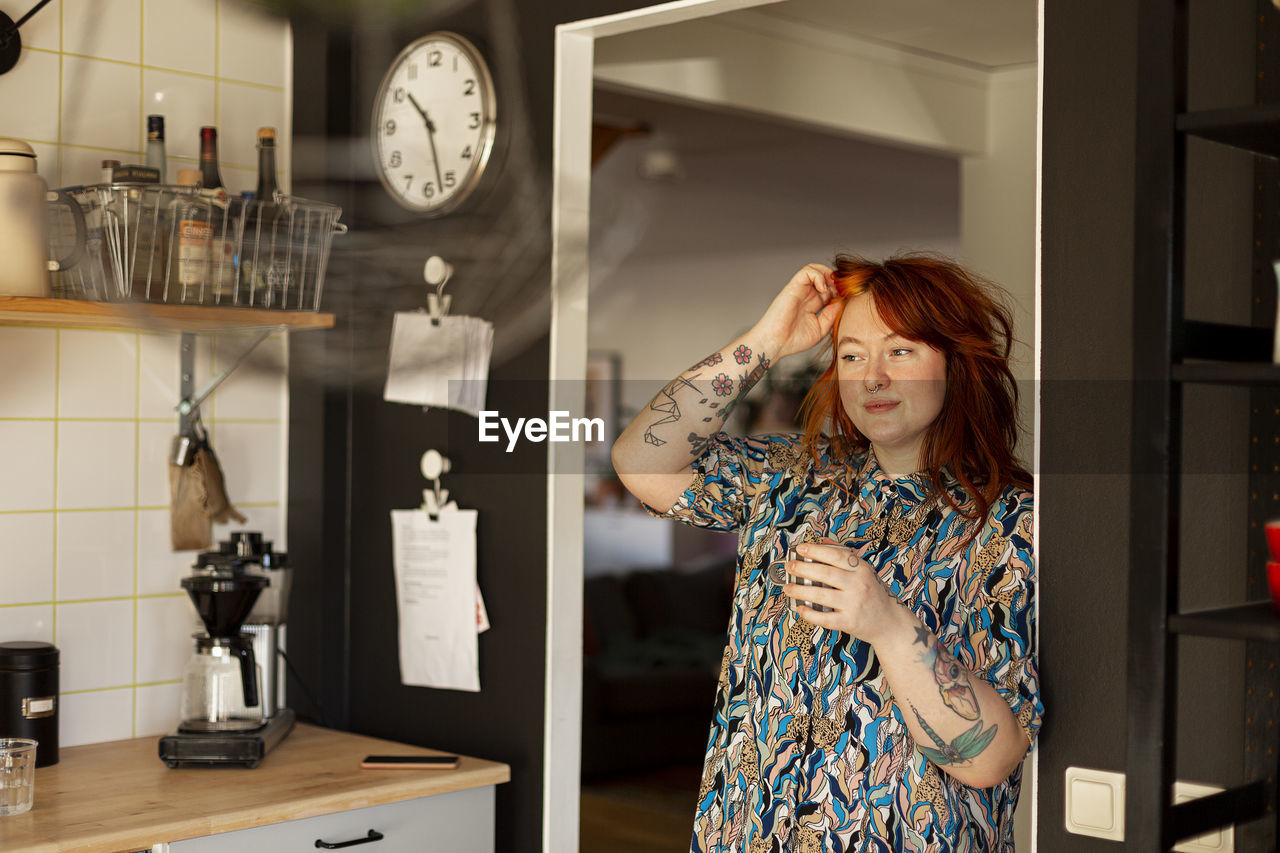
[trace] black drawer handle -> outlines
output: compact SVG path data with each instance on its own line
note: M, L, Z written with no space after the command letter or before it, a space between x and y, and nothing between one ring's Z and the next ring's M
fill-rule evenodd
M315 843L315 848L330 849L340 849L381 840L385 837L380 833L370 828L367 836L342 842L332 843L317 839Z

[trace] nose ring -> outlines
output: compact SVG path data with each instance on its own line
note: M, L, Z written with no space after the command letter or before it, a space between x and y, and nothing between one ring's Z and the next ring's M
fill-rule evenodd
M882 387L882 383L875 383L874 385L866 386L868 392L873 394L877 392Z

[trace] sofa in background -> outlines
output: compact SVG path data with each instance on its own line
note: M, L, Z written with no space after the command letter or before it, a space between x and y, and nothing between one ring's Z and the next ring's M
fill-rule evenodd
M584 653L582 771L585 781L675 765L702 764L726 637L735 569L734 558L711 556L677 566L590 577L584 583Z

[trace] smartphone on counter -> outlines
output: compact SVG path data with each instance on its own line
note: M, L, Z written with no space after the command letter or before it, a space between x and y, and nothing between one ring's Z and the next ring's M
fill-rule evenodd
M456 769L460 758L456 755L368 755L361 761L360 767L366 769Z

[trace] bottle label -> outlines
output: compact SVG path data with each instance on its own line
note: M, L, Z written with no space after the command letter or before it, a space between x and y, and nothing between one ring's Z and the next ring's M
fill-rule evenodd
M178 222L179 249L178 254L178 282L183 288L204 283L210 260L210 249L212 238L212 224L207 221L184 218ZM189 301L184 291L183 301ZM199 211L185 211L188 215Z

